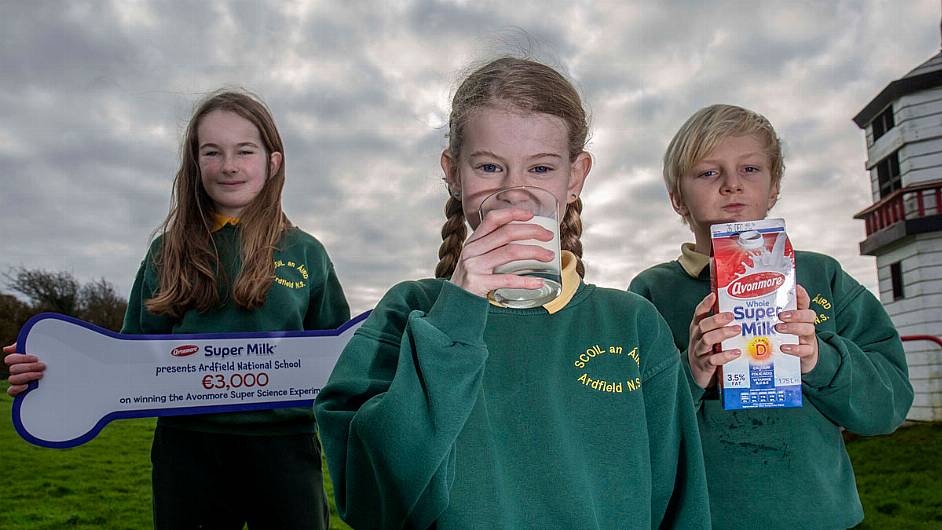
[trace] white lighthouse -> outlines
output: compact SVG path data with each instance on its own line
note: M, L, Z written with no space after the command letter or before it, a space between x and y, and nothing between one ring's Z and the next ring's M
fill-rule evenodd
M865 221L867 238L860 243L860 254L876 256L880 297L904 341L915 398L908 420L942 420L942 318L942 170L942 51L899 79L891 82L854 117L854 122L866 132L867 156L866 167L870 175L873 204L854 216Z

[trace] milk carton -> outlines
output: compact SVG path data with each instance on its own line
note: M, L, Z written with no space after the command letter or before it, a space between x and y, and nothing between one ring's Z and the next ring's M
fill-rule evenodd
M781 352L781 344L798 344L797 335L779 334L775 329L780 311L796 309L796 286L794 253L786 234L784 219L768 219L757 221L717 224L711 226L713 253L711 261L711 277L713 289L717 295L716 312L733 312L734 323L741 326L741 334L723 342L718 351L739 348L743 355L718 369L718 380L723 407L727 410L761 408L802 407L800 358Z

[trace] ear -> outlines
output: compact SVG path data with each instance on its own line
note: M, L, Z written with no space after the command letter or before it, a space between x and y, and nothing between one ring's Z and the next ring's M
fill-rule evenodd
M440 162L444 175L444 179L448 187L450 193L456 192L460 193L461 187L460 179L458 177L458 170L457 161L453 159L446 149L442 152Z
M779 196L780 190L780 182L774 182L770 187L768 206L767 210L771 210L777 202Z
M675 212L685 218L689 215L689 211L682 199L679 195L673 192L669 192L669 196L671 204Z
M283 156L281 152L272 152L269 157L269 177L273 176L280 170L283 159Z
M569 182L567 188L567 204L576 201L582 190L586 179L592 167L592 156L587 152L583 151L577 155L571 164Z

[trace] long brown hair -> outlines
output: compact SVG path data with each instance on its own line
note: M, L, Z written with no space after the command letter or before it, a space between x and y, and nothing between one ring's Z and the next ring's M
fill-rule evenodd
M574 160L585 148L589 129L587 115L577 91L567 79L551 67L531 60L512 57L503 57L490 62L472 72L461 84L454 95L450 114L447 153L454 160L458 161L464 139L465 128L472 113L482 107L498 104L503 104L527 112L548 114L562 119L567 126L570 161ZM453 273L468 233L460 198L451 196L446 202L445 213L446 221L442 229L442 243L439 250L439 262L436 268L436 277L450 277ZM560 249L572 252L578 259L577 270L581 277L585 272L582 260L582 245L581 198L568 204L560 228Z
M206 311L220 304L219 276L224 273L212 234L214 204L202 185L198 160L198 127L202 118L213 111L220 110L234 113L254 124L258 130L267 156L276 151L282 154L282 161L276 172L269 175L262 189L252 202L242 211L240 221L240 238L242 267L228 292L239 306L250 310L264 304L274 276L273 254L282 232L292 225L282 210L281 199L285 176L284 146L269 109L255 96L246 92L220 91L207 97L198 104L188 124L181 148L181 163L174 180L169 214L155 232L161 235L159 248L154 258L158 273L159 285L154 297L146 301L147 310L179 319L189 309Z

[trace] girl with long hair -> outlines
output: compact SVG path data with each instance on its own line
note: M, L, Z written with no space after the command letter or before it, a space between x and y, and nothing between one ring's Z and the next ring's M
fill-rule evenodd
M224 91L212 94L198 105L186 130L181 151L181 163L175 177L170 211L141 265L133 284L122 333L138 334L296 331L310 329L333 329L349 319L349 308L326 250L317 239L292 225L282 210L281 198L285 180L284 146L270 112L258 98L244 92ZM328 512L322 483L320 451L312 408L297 407L229 413L159 417L152 447L154 526L160 529L199 528L291 528L327 528ZM40 378L45 367L36 356L12 354L5 358L10 367L10 395L21 393L29 382Z

